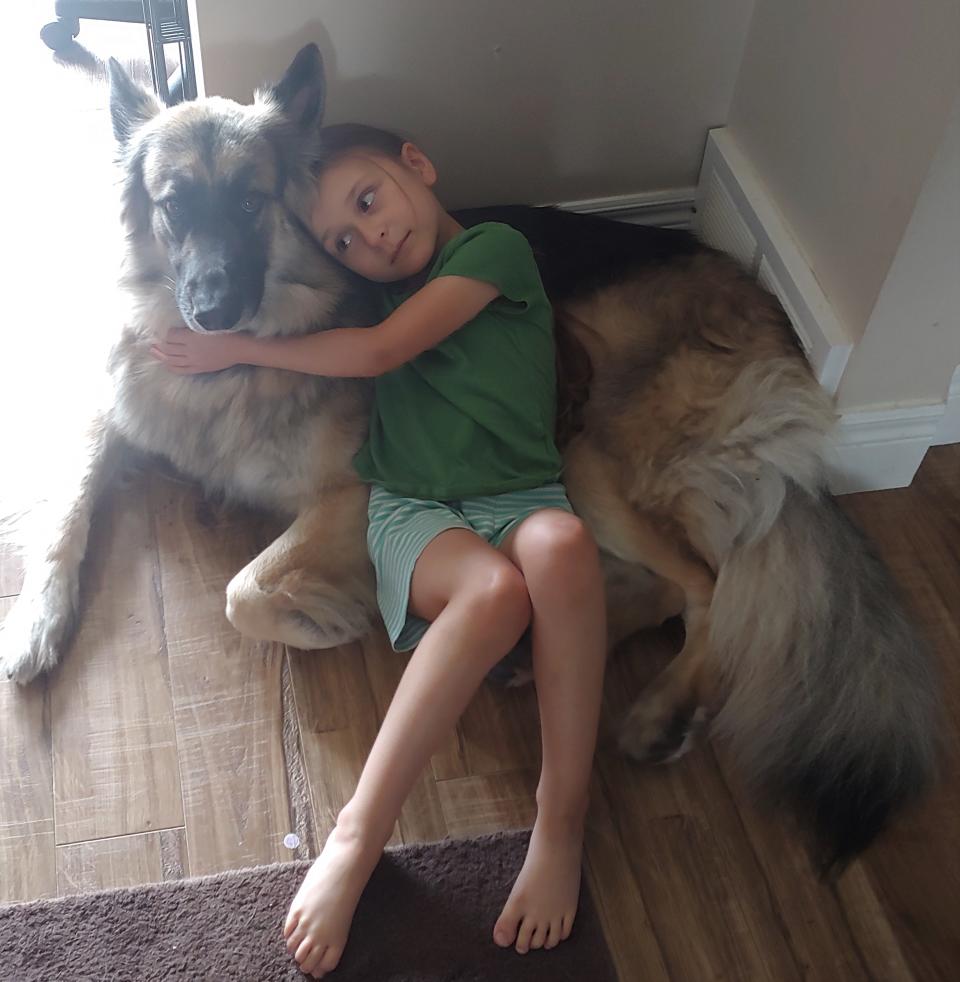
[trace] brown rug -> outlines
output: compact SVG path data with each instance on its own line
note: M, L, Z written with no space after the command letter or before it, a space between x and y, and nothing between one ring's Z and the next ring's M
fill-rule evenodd
M280 934L287 908L309 864L303 861L125 890L116 890L0 908L0 978L5 982L228 982L268 982L305 979L285 950ZM336 982L614 982L616 978L589 893L584 887L572 937L551 951L534 951L524 956L497 947L491 940L492 928L525 855L528 833L503 833L479 838L405 847L387 853L362 897L341 964L328 978Z

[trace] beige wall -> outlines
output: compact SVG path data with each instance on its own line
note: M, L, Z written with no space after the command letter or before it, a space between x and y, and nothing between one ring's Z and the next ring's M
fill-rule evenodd
M944 132L947 118L960 86L960 3L950 0L757 0L728 122L731 131L767 185L835 308L857 338L863 333Z
M243 4L233 0L196 0L194 27L199 43L207 93L248 99L256 85L279 74L302 44L313 39L321 46L329 72L329 121L353 119L400 129L425 144L440 164L443 196L450 207L508 202L543 203L695 185L707 129L726 121L754 0L594 0L576 3L551 0L276 0Z
M851 355L838 392L840 409L883 403L937 402L945 399L955 367L960 363L960 98L956 98L943 140L916 201L915 207L867 325L864 336Z

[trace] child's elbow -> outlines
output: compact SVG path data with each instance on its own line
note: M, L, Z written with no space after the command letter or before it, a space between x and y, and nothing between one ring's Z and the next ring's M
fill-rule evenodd
M406 359L390 344L379 343L371 346L364 361L365 365L364 377L376 377L394 370L402 365Z

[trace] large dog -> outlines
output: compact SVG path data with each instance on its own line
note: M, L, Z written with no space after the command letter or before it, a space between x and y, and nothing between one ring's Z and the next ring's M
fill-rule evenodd
M544 209L511 208L465 215L464 222L500 218L520 228L534 244L556 312L561 369L561 438L569 496L598 539L608 574L612 641L682 611L687 624L684 650L639 698L623 728L623 747L639 758L663 759L678 752L701 719L712 716L753 784L809 821L823 868L839 868L873 839L894 812L924 791L934 765L936 701L928 657L902 613L888 574L824 491L821 453L834 413L801 356L781 307L731 262L683 233L625 226ZM304 223L322 113L323 71L317 48L306 47L277 86L261 91L252 107L214 98L165 109L113 65L110 106L123 166L123 218L129 243L121 286L132 300L132 313L111 355L112 395L90 426L88 448L40 553L29 562L24 590L3 628L0 666L23 683L57 663L77 615L78 577L94 502L123 444L160 454L208 488L288 516L290 528L229 583L226 613L240 632L305 648L329 647L364 635L376 618L371 572L364 548L366 491L353 474L350 459L364 438L370 392L365 384L244 366L199 378L172 376L148 356L156 334L181 321L196 331L243 330L260 336L303 333L333 325L364 323L363 289L319 250Z

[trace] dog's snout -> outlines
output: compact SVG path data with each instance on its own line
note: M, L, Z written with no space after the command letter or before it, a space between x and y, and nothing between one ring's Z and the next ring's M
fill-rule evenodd
M212 331L228 329L235 323L237 316L230 294L230 280L225 270L221 268L214 268L198 274L188 280L186 285L191 301L193 318L203 329Z
M217 305L227 293L229 285L229 279L226 272L223 268L218 267L197 273L187 278L186 287L197 308L209 308Z
M201 308L195 307L193 316L195 321L206 330L210 331L223 330L233 325L227 322L227 309L223 304L218 306L207 308Z

